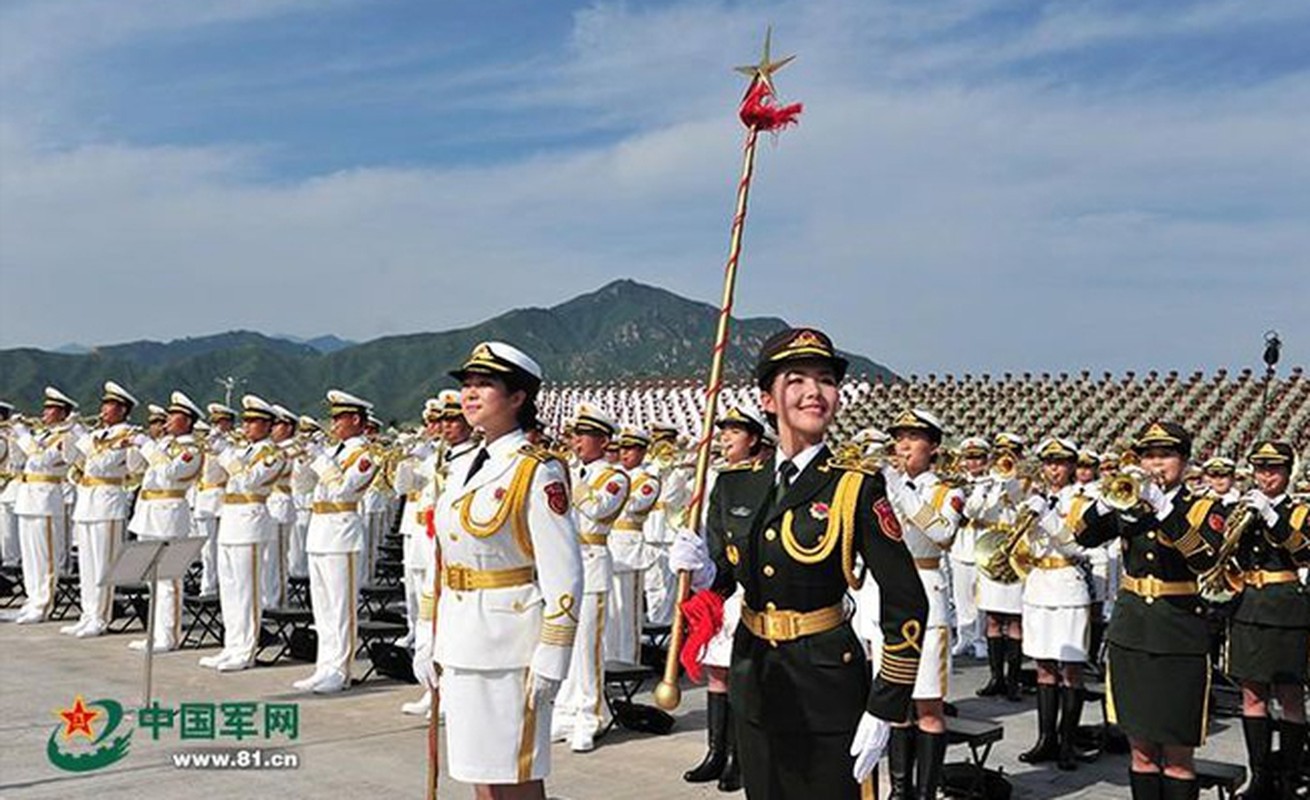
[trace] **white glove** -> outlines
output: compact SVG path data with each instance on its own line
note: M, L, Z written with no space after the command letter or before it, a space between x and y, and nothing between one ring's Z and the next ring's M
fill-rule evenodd
M1048 509L1048 503L1046 498L1040 495L1033 495L1024 500L1024 506L1030 510L1031 512L1039 517L1044 516Z
M1109 505L1102 499L1098 498L1095 503L1096 514L1100 517L1104 517L1112 513L1116 510Z
M881 471L885 481L888 495L898 494L909 491L904 473L897 469L888 465L884 465Z
M853 778L858 783L863 783L873 771L885 750L890 736L891 724L865 711L862 716L850 747L850 755L854 757Z
M561 681L544 676L531 670L528 676L528 692L530 700L530 707L538 710L547 707L553 703L561 685Z
M676 572L687 571L691 576L691 584L694 591L706 588L713 583L717 573L717 569L708 551L708 547L705 539L688 529L682 528L677 530L669 551L669 567Z
M1163 490L1156 482L1151 481L1144 484L1141 494L1141 499L1151 507L1157 519L1162 521L1167 518L1173 509L1172 503L1168 501Z
M1278 523L1278 516L1270 498L1258 489L1252 489L1245 494L1242 499L1251 509L1259 514L1268 527L1272 528Z
M417 645L415 651L412 663L413 672L420 684L434 690L438 688L439 680L439 674L433 659L433 651L430 643Z
M144 433L138 433L130 438L130 444L140 449L154 442L154 440Z

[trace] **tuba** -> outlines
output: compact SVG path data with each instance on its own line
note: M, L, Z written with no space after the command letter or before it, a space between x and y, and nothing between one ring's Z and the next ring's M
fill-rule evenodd
M1225 520L1224 536L1215 566L1200 576L1199 581L1203 593L1210 595L1229 593L1235 594L1240 592L1244 586L1243 570L1236 557L1237 551L1246 532L1255 520L1257 515L1252 507L1245 501L1238 504Z
M978 570L988 578L998 583L1013 584L1025 578L1034 566L1028 537L1039 519L1031 509L1025 507L1020 510L1014 523L1001 525L989 529L977 538L975 546L975 558Z

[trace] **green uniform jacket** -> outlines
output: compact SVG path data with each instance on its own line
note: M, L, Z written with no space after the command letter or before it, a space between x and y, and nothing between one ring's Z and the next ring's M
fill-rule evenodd
M855 504L853 552L859 555L881 590L881 624L885 637L883 667L871 684L863 647L848 623L826 632L775 645L756 637L740 624L734 642L730 684L734 711L744 719L771 731L828 733L853 732L863 711L892 722L907 720L927 612L927 599L891 508L881 473L865 474ZM719 476L706 514L708 545L718 570L714 590L727 598L741 583L746 607L759 611L770 609L808 612L843 603L847 590L840 542L823 556L829 514L839 514L833 499L846 468L832 465L826 446L796 478L780 501L775 503L775 474L771 463L724 470Z
M1169 582L1193 581L1216 563L1222 540L1226 509L1211 498L1180 488L1173 500L1173 508L1166 520L1160 521L1151 512L1099 515L1095 504L1084 513L1082 529L1076 533L1077 542L1085 547L1099 546L1117 537L1122 537L1122 561L1124 572L1134 578L1152 577ZM1198 595L1170 597L1144 598L1123 589L1117 596L1106 637L1111 643L1138 651L1161 654L1204 654L1209 652L1209 634L1204 607Z
M1258 515L1247 529L1237 552L1237 560L1243 570L1293 571L1310 563L1310 541L1307 537L1307 511L1285 498L1274 507L1278 515L1277 524L1270 529ZM1259 587L1248 586L1240 593L1233 619L1240 622L1272 627L1310 628L1310 595L1300 581Z

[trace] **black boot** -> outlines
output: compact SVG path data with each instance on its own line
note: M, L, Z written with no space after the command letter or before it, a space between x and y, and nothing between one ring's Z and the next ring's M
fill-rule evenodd
M683 777L685 781L693 783L703 783L718 780L724 771L726 759L726 741L728 718L728 697L726 693L711 692L707 694L707 718L708 750L702 762L696 767L684 773Z
M1159 772L1147 773L1130 771L1131 800L1162 800L1162 776Z
M1022 665L1023 657L1021 640L1005 638L1005 655L1007 676L1006 685L1006 699L1012 702L1017 702L1021 699L1022 691Z
M991 676L989 682L975 693L980 697L1000 696L1004 694L1006 689L1004 672L1005 664L1004 637L987 637L987 654Z
M1271 720L1267 717L1258 717L1242 716L1242 724L1251 776L1246 788L1239 796L1239 800L1273 800L1273 774L1271 760Z
M1057 735L1057 716L1059 708L1059 689L1056 685L1039 684L1037 688L1038 728L1038 740L1033 748L1019 755L1019 760L1024 763L1035 764L1056 760L1059 753L1059 745Z
M1160 796L1161 800L1199 800L1199 784L1195 778L1183 779L1174 778L1169 776L1163 776L1161 782L1161 791Z
M1068 771L1076 770L1076 760L1077 754L1076 743L1081 717L1083 701L1081 687L1073 686L1062 686L1060 690L1059 750L1057 764L1059 770Z
M739 763L737 755L735 723L730 702L726 707L726 716L724 746L725 756L724 765L718 783L718 789L723 792L734 792L742 789L742 782Z
M1304 770L1307 727L1306 723L1296 723L1284 722L1280 736L1280 748L1282 755L1282 794L1280 800L1295 800L1299 783L1306 778Z
M937 800L947 742L946 733L930 733L920 730L917 734L916 748L917 770L917 781L920 800Z
M888 749L888 765L890 780L890 789L889 800L916 800L913 778L913 771L915 755L915 727L892 727Z

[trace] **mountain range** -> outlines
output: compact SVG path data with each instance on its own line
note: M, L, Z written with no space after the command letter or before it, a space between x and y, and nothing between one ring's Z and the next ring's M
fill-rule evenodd
M519 308L472 326L450 331L389 336L357 344L328 335L305 341L242 330L165 342L139 341L91 348L88 352L54 352L28 348L0 349L0 396L28 409L39 403L43 386L53 384L85 404L94 406L104 380L118 380L144 402L162 402L172 389L181 389L200 403L224 397L223 379L233 378L233 399L248 391L306 413L321 413L325 389L335 386L375 401L378 416L386 420L415 419L425 397L455 383L446 375L479 341L505 340L535 356L550 382L602 382L704 378L718 315L716 307L625 278L550 308ZM777 317L734 319L724 368L729 379L747 379L762 341L788 323ZM895 377L885 366L849 353L852 375Z

